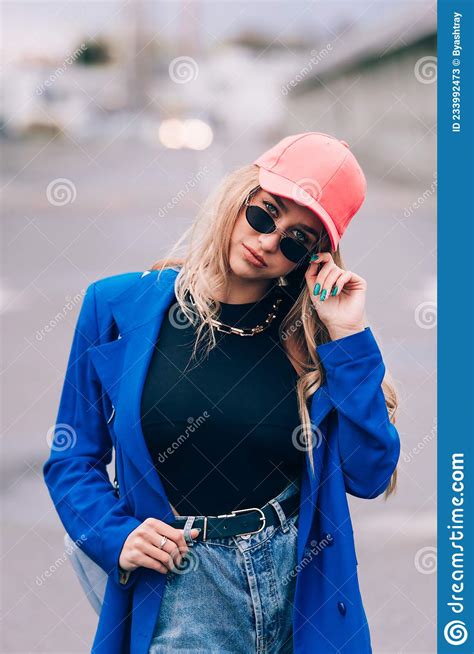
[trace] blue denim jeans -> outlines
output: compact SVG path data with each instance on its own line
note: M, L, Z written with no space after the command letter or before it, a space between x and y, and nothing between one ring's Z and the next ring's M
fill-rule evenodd
M297 560L296 544L297 538L297 515L286 517L278 502L299 491L299 482L290 482L282 492L270 501L279 516L277 522L256 534L223 537L194 542L181 565L168 573L159 614L148 654L180 653L185 654L212 653L251 654L288 654L293 652L292 635L292 620Z

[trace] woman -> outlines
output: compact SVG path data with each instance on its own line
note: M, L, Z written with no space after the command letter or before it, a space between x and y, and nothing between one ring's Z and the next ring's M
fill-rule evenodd
M381 353L365 317L366 280L343 266L338 243L365 198L365 175L346 143L326 134L312 132L286 137L254 162L229 175L203 209L191 231L188 250L182 260L169 258L144 273L116 275L89 285L76 329L57 420L59 427L69 426L75 437L67 447L53 444L43 475L67 533L110 575L92 652L160 653L165 652L371 652L370 636L357 580L357 563L346 493L369 499L395 490L400 443L394 424L396 393L386 379ZM120 495L116 496L106 473L115 446Z

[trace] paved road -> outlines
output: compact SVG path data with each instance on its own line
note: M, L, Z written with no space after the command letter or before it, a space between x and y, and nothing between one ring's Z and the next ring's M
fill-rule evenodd
M261 150L254 141L230 147L218 143L202 154L157 150L132 139L108 145L94 142L78 145L34 142L14 149L9 143L5 149L5 182L8 186L8 210L4 212L4 241L9 246L4 258L4 469L1 479L3 499L3 652L89 652L97 621L63 555L63 531L42 480L41 467L47 455L46 435L54 420L79 302L61 318L56 315L94 279L125 271L147 269L191 223L201 200L226 171L249 160ZM367 204L346 233L345 264L366 278L369 284L368 317L401 394L398 424L403 444L398 493L386 502L381 497L371 501L350 498L359 564L359 578L372 633L374 653L422 654L435 651L435 574L426 574L433 564L432 550L436 545L435 519L436 405L435 370L435 200L430 194L416 211L412 205L427 188L426 182L418 187L380 181L383 171L370 172ZM65 206L53 206L48 199L47 185L60 177L74 182L68 190L76 199ZM50 189L50 196L60 205L65 196ZM166 209L166 202L181 197L172 210ZM51 568L51 576L42 583L42 575ZM47 333L45 329L52 319L56 325Z

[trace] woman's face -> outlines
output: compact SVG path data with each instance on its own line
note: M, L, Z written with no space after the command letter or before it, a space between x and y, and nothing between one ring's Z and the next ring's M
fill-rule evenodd
M248 279L272 279L285 275L294 269L297 264L287 259L280 249L279 245L282 235L278 230L268 234L258 232L251 227L246 218L244 206L238 217L232 233L229 258L232 271L235 275ZM325 234L325 229L316 215L309 209L289 199L271 194L262 188L250 198L249 204L259 206L272 216L278 229L283 230L303 244L308 250L312 250L317 244L321 234ZM257 265L251 251L260 256L266 265Z

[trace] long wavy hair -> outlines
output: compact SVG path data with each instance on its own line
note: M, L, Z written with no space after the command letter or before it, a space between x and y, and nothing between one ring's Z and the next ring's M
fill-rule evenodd
M226 175L214 191L207 197L191 227L187 229L170 250L167 257L154 263L151 270L161 270L172 268L178 272L175 284L176 299L185 318L198 327L192 357L195 357L200 345L204 345L204 355L217 345L211 321L218 318L220 311L220 302L213 298L217 288L227 290L231 236L236 221L250 193L259 188L258 179L259 168L251 163ZM330 339L327 329L319 318L312 302L304 277L306 268L295 267L285 278L287 285L280 287L280 291L292 297L291 307L279 326L280 343L298 374L296 389L303 441L309 455L311 467L314 473L314 465L312 448L315 440L308 407L310 399L324 381L324 370L317 353L317 345L327 343ZM386 370L382 385L390 422L394 423L398 404L397 394L393 382L388 380L389 374ZM397 481L396 468L385 491L385 500L395 490ZM345 269L339 247L332 255L336 265ZM329 250L329 240L326 234L327 241L320 243L320 250ZM274 286L269 287L268 295L282 280L275 280ZM177 255L181 248L185 248L184 255ZM194 300L190 303L189 292Z

